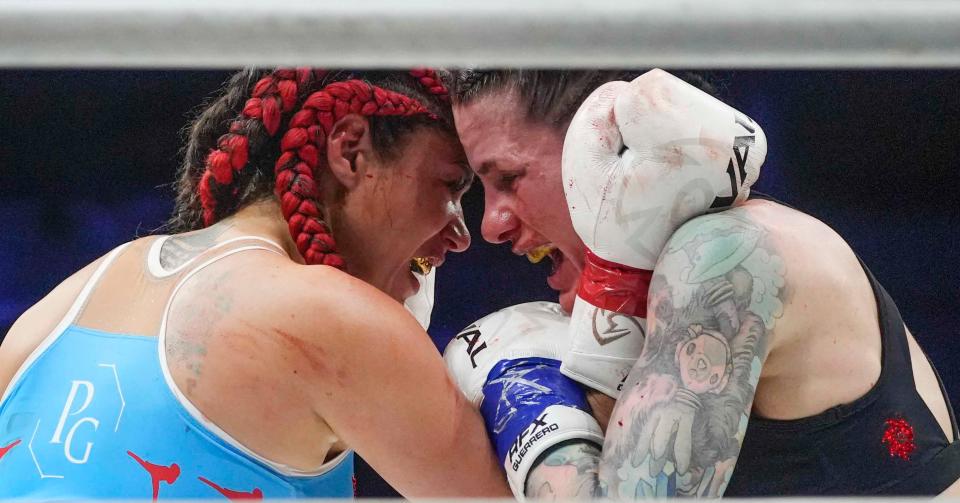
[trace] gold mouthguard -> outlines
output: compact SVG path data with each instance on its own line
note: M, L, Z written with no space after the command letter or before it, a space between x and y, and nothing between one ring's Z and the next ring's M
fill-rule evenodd
M411 260L411 270L416 273L423 275L429 274L432 269L432 266L427 258L421 257L416 257Z
M552 252L554 248L548 245L544 245L533 249L529 251L526 255L529 261L534 264L539 263L544 258Z

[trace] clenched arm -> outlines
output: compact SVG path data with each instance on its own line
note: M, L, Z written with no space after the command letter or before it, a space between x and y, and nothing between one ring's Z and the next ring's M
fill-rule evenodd
M580 497L590 495L620 499L671 496L722 496L738 457L762 365L766 357L769 338L783 309L784 266L773 243L739 209L702 217L687 224L673 235L655 268L648 306L648 334L641 357L630 373L608 427L601 460L594 447L584 444L564 446L547 453L527 481L527 496Z
M318 328L326 329L322 337L308 338L290 347L304 359L301 372L296 375L309 394L318 417L406 498L445 497L506 497L511 494L500 462L495 455L480 414L455 385L428 335L400 304L361 281L338 272L321 270L313 277L305 276L300 292L312 285L318 302L309 309L301 309L292 324L299 324L297 334L317 333ZM275 314L274 319L290 319Z
M609 496L617 498L672 495L720 497L725 489L738 457L771 332L783 309L784 263L761 229L745 217L742 210L733 210L697 219L681 228L671 239L660 258L650 291L648 335L642 355L631 373L613 415L605 442L600 478Z

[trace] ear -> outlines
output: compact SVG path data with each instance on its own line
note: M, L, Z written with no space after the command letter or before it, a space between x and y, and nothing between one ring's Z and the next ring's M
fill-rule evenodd
M368 119L358 114L348 114L336 122L326 140L326 153L328 165L331 172L343 186L349 190L354 188L364 176L368 168L368 164L372 158L372 147L371 134Z

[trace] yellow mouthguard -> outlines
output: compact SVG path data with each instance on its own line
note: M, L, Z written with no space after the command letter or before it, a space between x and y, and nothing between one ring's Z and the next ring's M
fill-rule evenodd
M544 258L552 252L554 248L548 245L544 245L533 249L529 251L526 255L529 261L534 264L539 263Z
M429 274L432 269L432 266L427 258L420 257L416 257L411 260L411 270L420 274L425 275Z

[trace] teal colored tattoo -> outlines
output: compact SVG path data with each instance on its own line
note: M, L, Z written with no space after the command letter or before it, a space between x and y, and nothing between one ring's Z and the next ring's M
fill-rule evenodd
M600 449L595 444L578 440L557 444L541 456L531 471L526 483L525 494L528 498L543 499L580 499L601 497L603 494L598 484L598 468L600 457Z
M783 311L784 263L764 233L737 209L696 219L676 232L669 242L656 267L650 290L648 332L644 350L627 380L609 425L599 474L601 484L616 499L674 496L721 496L728 483L741 446L770 334Z

